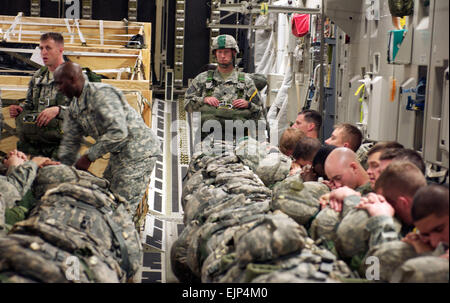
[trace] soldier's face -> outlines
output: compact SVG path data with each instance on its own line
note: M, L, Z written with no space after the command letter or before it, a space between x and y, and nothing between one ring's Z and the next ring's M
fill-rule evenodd
M216 58L219 65L223 67L226 67L232 64L233 62L233 60L234 50L230 49L219 49L217 50L216 51Z
M304 116L303 114L299 114L295 122L292 126L292 128L301 129L299 130L303 131L306 135L308 132L311 128L311 123L307 122L304 118Z
M339 188L345 186L347 186L353 189L357 188L357 181L355 171L355 166L354 162L346 164L335 162L327 162L325 166L325 171L328 178L334 186L334 187Z
M341 128L336 128L333 132L331 136L326 141L325 139L325 143L329 145L333 145L339 147L348 147L348 143L344 142L344 138L343 129Z
M374 188L376 180L377 180L381 173L382 172L381 168L381 164L379 158L381 154L381 150L380 152L376 152L372 154L368 157L367 164L368 162L368 167L367 171L372 188Z
M70 77L62 75L59 73L55 73L54 77L56 77L54 81L57 86L57 89L63 94L69 98L72 98L77 95L77 87L75 82Z
M52 39L48 39L40 42L40 46L39 46L41 53L41 57L45 65L50 67L51 66L55 66L58 64L59 60L63 53L63 47L61 44L57 43Z
M440 242L445 242L448 246L449 242L449 215L437 216L436 214L432 214L428 216L413 223L420 232L420 237L422 241L429 244L434 248L438 246Z

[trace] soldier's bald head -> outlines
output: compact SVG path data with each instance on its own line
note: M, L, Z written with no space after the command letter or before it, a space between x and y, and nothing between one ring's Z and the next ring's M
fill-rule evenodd
M80 96L85 82L81 66L75 63L71 62L66 62L58 66L54 73L55 84L57 85L59 91L69 98L78 97Z
M76 63L70 62L66 62L58 66L54 73L54 76L59 78L62 77L66 77L74 79L81 77L82 79L82 69L80 65Z
M329 179L331 181L335 183L336 187L347 186L354 189L365 184L368 180L367 174L359 162L358 162L356 153L350 149L345 147L340 147L333 150L329 155L326 160L325 165L325 172Z
M326 160L325 165L325 170L327 166L334 165L338 165L340 166L345 165L352 162L357 161L357 156L355 152L348 148L344 147L341 147L334 149L329 155Z

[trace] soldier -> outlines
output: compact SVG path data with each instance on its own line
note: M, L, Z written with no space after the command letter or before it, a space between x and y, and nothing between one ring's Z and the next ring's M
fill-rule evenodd
M425 177L415 165L407 161L395 161L388 166L379 177L376 183L375 188L377 195L372 194L366 198L362 198L356 208L365 209L372 218L367 225L367 229L371 234L370 246L372 247L381 243L398 240L412 230L414 226L414 222L411 213L413 198L417 191L422 187L427 185ZM402 222L402 231L398 235L393 222L394 215Z
M303 173L303 169L307 170L311 170L314 158L317 153L321 147L320 141L316 138L304 137L297 143L293 152L292 157L296 160L292 163L291 172L291 176L297 172Z
M385 167L381 165L380 158L381 155L385 150L393 148L403 148L403 145L394 141L389 141L387 142L380 142L376 144L368 151L367 156L367 162L368 166L367 170L372 188L375 186L375 183L382 171Z
M445 254L441 257L449 258L448 252L449 238L449 191L446 187L435 184L431 184L418 190L414 196L412 204L411 215L414 222L414 226L418 229L418 233L412 232L402 240L413 245L418 254L437 249L441 243L447 248Z
M319 138L319 133L322 123L322 118L319 112L312 110L304 110L299 113L296 120L292 126L292 128L296 128L301 130L305 133L307 137L315 138Z
M280 151L284 154L288 156L291 156L297 144L300 140L301 139L305 137L305 133L299 129L291 128L287 128L283 133L280 139L279 146Z
M335 149L330 153L325 162L325 171L330 181L330 185L333 189L345 186L347 186L361 193L367 193L371 191L368 174L357 160L356 155L351 149L344 147L340 147Z
M239 48L234 38L229 35L220 35L213 40L212 49L218 63L217 69L204 72L200 74L193 80L191 85L185 95L185 110L190 113L197 112L201 113L202 140L213 131L208 129L208 125L218 132L219 124L209 123L204 123L209 120L216 121L220 124L222 138L215 139L231 139L223 137L226 133L231 134L232 130L226 129L226 121L242 121L247 129L247 134L256 138L256 134L249 130L257 131L258 123L258 119L263 118L262 111L262 106L259 94L254 82L248 74L235 71L235 56L239 53ZM248 121L255 121L254 125L246 123Z
M35 157L28 161L24 158L22 153L16 150L9 152L7 158L3 159L3 163L9 170L7 176L0 175L0 191L1 195L0 202L0 213L0 233L6 228L5 223L11 226L16 222L25 219L26 215L33 205L28 204L27 202L22 200L31 187L35 178L39 168L50 165L56 165L60 162L55 162L45 157Z
M54 80L53 73L58 66L63 63L64 39L60 33L44 33L40 39L40 44L41 56L45 65L34 74L30 81L25 103L20 105L10 105L10 116L16 119L16 124L19 140L16 147L27 154L36 155L42 155L47 157L56 158L58 148L62 138L62 125L65 109L70 100L60 93L58 93Z
M347 123L343 123L334 126L334 130L331 136L324 142L329 145L333 145L339 147L347 147L351 149L356 153L359 148L362 141L362 134L360 130L355 126L351 124Z
M84 77L80 65L68 62L58 67L55 72L55 82L61 92L72 100L68 108L63 127L64 137L61 143L58 156L63 164L71 165L75 163L75 167L82 170L87 170L92 162L109 152L111 156L103 177L111 182L111 190L125 198L130 204L131 208L134 214L144 194L149 182L151 173L156 162L156 157L161 154L160 143L153 131L147 126L137 112L130 106L122 93L108 84L87 82ZM83 136L90 136L97 140L95 144L88 149L86 153L77 160L78 152L80 148Z
M386 168L392 161L408 161L416 165L421 171L425 175L426 171L426 167L424 162L420 154L416 151L411 149L397 148L389 148L382 153L379 158L380 162L380 166L382 170Z

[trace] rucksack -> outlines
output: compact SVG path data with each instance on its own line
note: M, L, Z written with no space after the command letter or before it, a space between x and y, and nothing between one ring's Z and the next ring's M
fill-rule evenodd
M388 3L390 12L393 17L400 17L409 16L413 15L414 11L414 0L389 0Z

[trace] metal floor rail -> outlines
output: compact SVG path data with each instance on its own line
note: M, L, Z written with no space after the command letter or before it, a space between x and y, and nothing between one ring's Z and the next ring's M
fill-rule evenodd
M149 211L146 217L144 228L141 234L141 238L144 251L141 283L172 283L179 282L172 272L170 261L170 250L173 243L181 233L184 227L181 200L183 178L187 171L190 159L190 149L188 129L185 123L186 117L182 104L182 100L177 101L154 99L152 118L152 128L162 143L163 155L159 157L152 175L149 187L149 197L148 201Z

